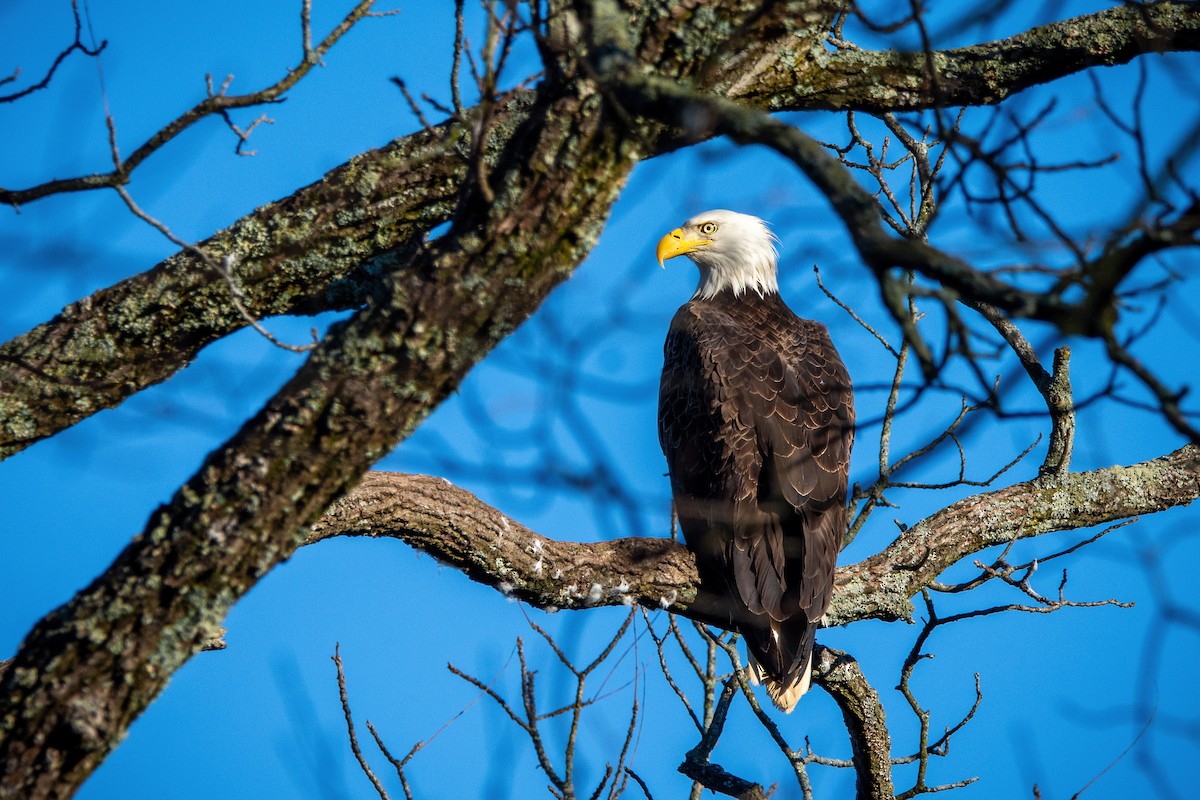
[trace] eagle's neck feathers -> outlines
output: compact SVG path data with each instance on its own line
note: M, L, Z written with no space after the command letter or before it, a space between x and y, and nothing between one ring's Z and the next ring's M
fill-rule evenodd
M707 263L702 263L696 259L700 272L700 280L693 299L711 299L728 289L736 296L741 296L751 290L761 297L771 294L778 294L778 283L774 258L767 259L760 254L741 255L730 257L710 252L705 254Z
M711 299L727 289L739 297L751 291L762 297L778 293L777 268L778 253L775 244L777 240L765 223L756 217L730 212L708 212L693 219L697 220L710 218L720 221L721 225L708 246L691 251L687 255L698 267L700 274L699 285L692 299Z

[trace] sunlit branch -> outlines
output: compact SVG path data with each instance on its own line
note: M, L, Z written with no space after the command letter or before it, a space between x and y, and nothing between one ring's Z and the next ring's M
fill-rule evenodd
M579 609L635 603L648 608L662 608L706 623L720 620L709 597L700 592L692 555L681 545L666 539L618 539L596 543L562 542L538 535L467 493L439 478L372 472L346 498L334 504L314 527L308 543L343 535L399 538L477 580L542 608ZM1169 455L1135 465L1068 474L1050 486L1033 480L964 499L907 528L892 544L866 560L839 568L828 623L836 626L860 619L908 619L913 611L909 600L950 565L984 548L1057 531L1110 522L1189 503L1200 496L1200 449L1189 445Z

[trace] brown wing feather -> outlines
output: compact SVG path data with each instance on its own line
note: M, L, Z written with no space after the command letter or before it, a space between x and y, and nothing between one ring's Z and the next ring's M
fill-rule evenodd
M845 496L854 419L850 379L823 325L798 318L777 297L719 295L711 300L689 302L678 311L668 335L660 394L660 440L667 459L681 527L689 547L696 553L703 580L727 587L730 623L746 635L752 654L771 678L784 681L806 667L812 646L811 624L823 616L831 598L835 560L846 524Z

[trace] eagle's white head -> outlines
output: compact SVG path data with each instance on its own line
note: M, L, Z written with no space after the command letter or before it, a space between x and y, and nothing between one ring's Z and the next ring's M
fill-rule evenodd
M700 273L699 285L693 299L709 299L725 289L732 289L735 295L740 296L750 289L761 295L778 292L776 237L761 218L726 210L712 210L696 215L662 238L658 244L656 253L660 266L664 266L663 261L684 254L698 266Z

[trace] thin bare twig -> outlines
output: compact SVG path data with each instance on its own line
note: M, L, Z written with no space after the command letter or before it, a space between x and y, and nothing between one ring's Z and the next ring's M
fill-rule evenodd
M573 800L576 796L575 782L576 751L582 711L608 695L601 691L589 697L586 693L586 679L609 659L617 645L626 634L637 612L633 609L598 656L581 669L568 657L550 634L527 617L529 625L549 645L559 660L574 676L576 685L572 703L548 712L538 711L535 671L528 669L523 639L517 638L517 651L521 672L521 714L490 686L486 686L478 679L450 665L450 671L478 688L494 700L501 708L526 734L534 748L539 767L551 783L551 793L561 800ZM606 786L610 786L610 793L625 786L626 776L623 769L632 747L639 717L640 705L636 698L636 670L635 666L635 688L630 723L615 767L610 765L591 798L599 798ZM543 721L563 715L570 712L569 730L564 748L562 771L556 768L550 756L541 727Z
M123 185L128 182L130 174L146 159L191 126L210 115L227 113L230 109L249 107L277 102L318 63L328 50L363 17L368 16L374 0L361 0L348 14L315 48L306 40L303 58L277 82L259 91L242 95L226 94L230 79L215 94L210 91L204 99L160 129L127 157L119 161L112 171L48 181L29 188L16 190L0 189L0 204L17 206L57 194ZM306 0L303 19L307 20L307 8L310 0ZM305 26L301 37L310 35ZM239 150L243 141L239 138Z
M340 655L340 644L337 644L332 659L336 667L339 694L352 751L362 770L374 787L381 800L390 800L388 793L369 765L364 756L359 745L355 728L352 717L343 665Z
M88 56L97 57L107 47L107 40L103 40L97 45L90 47L82 41L82 22L77 0L72 0L71 4L74 23L74 40L69 46L59 52L43 77L35 83L15 93L0 96L0 103L12 103L47 87L50 83L61 64L73 53L78 51ZM0 79L0 86L15 82L23 70L18 66L11 75Z
M173 243L194 255L223 278L230 290L231 300L241 316L251 327L275 346L293 353L304 353L313 350L319 342L315 327L311 332L313 343L302 345L294 345L284 342L276 337L248 310L246 297L235 279L232 271L237 261L231 254L219 261L213 258L201 248L179 238L163 223L147 213L138 206L124 186L115 184L113 188L133 214L156 229Z

